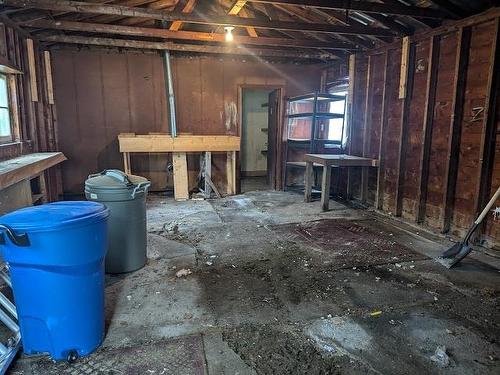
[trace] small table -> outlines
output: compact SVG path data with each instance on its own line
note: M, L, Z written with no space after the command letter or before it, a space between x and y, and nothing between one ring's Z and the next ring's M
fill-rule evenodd
M378 160L374 159L343 154L334 155L328 154L306 154L304 158L306 163L305 180L305 201L310 203L311 199L313 179L313 162L323 166L322 182L321 187L321 205L323 211L327 211L329 208L330 182L331 176L331 166L342 167L378 167Z

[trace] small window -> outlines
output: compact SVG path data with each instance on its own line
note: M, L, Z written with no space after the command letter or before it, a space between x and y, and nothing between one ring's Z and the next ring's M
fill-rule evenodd
M12 142L12 138L11 115L9 105L9 85L8 80L6 75L0 73L0 143Z
M339 101L331 102L329 110L332 113L340 114L344 115L344 118L332 119L329 120L328 135L328 140L336 141L343 145L345 141L346 136L345 131L347 120L345 117L345 110L347 94L347 91L340 91L330 91L330 93L337 95L344 96L346 99Z

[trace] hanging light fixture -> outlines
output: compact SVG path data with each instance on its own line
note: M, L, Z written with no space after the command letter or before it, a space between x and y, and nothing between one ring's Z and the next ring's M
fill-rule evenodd
M232 33L232 30L234 30L234 27L230 26L225 26L224 29L226 34L225 35L225 41L228 42L232 42L234 39L234 37Z

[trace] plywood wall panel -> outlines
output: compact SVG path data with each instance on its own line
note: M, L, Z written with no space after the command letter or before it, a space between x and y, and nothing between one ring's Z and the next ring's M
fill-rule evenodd
M476 214L475 199L476 191L478 190L481 153L482 134L484 130L485 121L473 121L473 108L486 106L488 74L490 63L491 50L493 45L492 35L494 31L494 22L489 22L472 27L471 45L469 53L469 62L465 86L465 96L464 100L461 139L459 154L459 162L452 223L452 230L456 232L463 228L467 228L474 219Z
M160 54L120 53L101 50L76 51L71 50L59 50L54 52L54 70L57 81L56 88L56 97L64 101L67 93L73 100L60 117L61 126L66 128L65 136L60 137L63 151L68 150L75 158L68 161L63 185L66 192L79 192L83 176L96 170L112 167L122 168L122 160L117 148L116 137L120 132L146 133L151 132L170 132L169 124L162 58ZM318 90L320 80L319 65L269 64L237 58L221 58L210 56L172 56L172 64L176 105L177 131L181 133L204 134L239 134L238 94L240 85L274 85L284 88L285 95L296 95ZM133 172L153 179L153 189L162 190L171 185L171 176L166 172L169 159L168 155L133 155L132 160ZM216 153L212 155L213 181L221 191L226 191L226 155ZM188 158L188 167L194 181L199 169L199 157L193 156ZM70 62L81 66L77 60L85 62L88 66L64 78L61 72L68 72ZM83 139L76 155L70 140ZM95 108L93 113L80 114L82 109ZM91 127L82 126L82 116Z
M415 68L412 92L407 94L412 97L409 105L407 142L405 158L405 167L403 173L403 187L402 216L409 219L415 219L417 212L417 208L418 190L420 182L420 167L423 150L423 128L425 112L427 77L429 65L429 56L430 40L426 40L416 44L415 49Z

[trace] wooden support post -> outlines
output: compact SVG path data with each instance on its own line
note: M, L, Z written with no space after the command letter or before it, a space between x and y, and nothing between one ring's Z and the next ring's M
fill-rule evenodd
M127 174L131 174L131 166L130 153L126 152L123 152L124 166L124 172Z
M38 92L36 72L35 59L34 48L34 44L32 39L26 39L27 51L28 58L29 78L30 82L31 98L33 102L38 102Z
M212 190L211 185L211 175L212 177L211 170L212 159L211 156L211 152L205 152L205 172L204 170L205 178L205 182L204 186L205 198L209 199L211 195Z
M347 101L346 115L348 119L347 123L348 125L347 154L351 155L352 148L353 124L352 122L353 118L353 103L355 88L355 78L356 56L353 54L349 56L349 83ZM347 176L346 197L348 200L352 198L352 181L351 168L347 168Z
M173 166L174 188L174 196L175 200L180 201L189 199L188 179L187 166L187 162L186 153L182 152L176 152L172 154Z
M235 185L233 175L236 172L233 172L233 152L227 152L226 157L226 167L227 187L227 195L231 195L235 194Z
M232 172L232 178L233 194L236 194L237 192L237 156L236 151L232 151L231 153L231 157L232 163L231 162Z
M448 155L448 163L446 168L445 177L446 184L443 199L444 212L443 216L441 229L443 233L448 232L450 228L451 220L454 206L456 182L458 172L459 152L463 113L464 93L468 62L471 37L471 31L470 27L461 27L458 33L458 45L455 64L454 80L453 84L454 90L454 95L452 105L452 113L449 130Z
M48 103L52 105L55 104L54 97L53 83L52 72L51 59L50 52L48 51L44 51L45 74L47 83L47 87Z
M401 118L399 142L399 153L397 173L396 199L394 214L396 216L401 216L402 212L402 203L404 183L404 176L407 144L408 142L407 136L408 130L408 120L409 110L413 88L414 75L415 69L415 45L409 43L408 50L406 74L405 95L403 101Z
M313 168L313 162L308 162L307 160L306 164L305 177L304 175L305 182L304 180L305 188L305 202L310 202L311 200L312 194L313 174L314 173Z
M435 35L430 38L430 42L427 73L426 90L423 124L423 137L424 141L423 148L422 157L420 161L420 182L417 194L417 203L416 222L420 223L424 221L426 203L427 199L430 158L432 135L436 93L438 69L439 68L440 36Z
M322 180L321 193L321 205L322 211L328 211L329 209L330 186L331 180L331 166L329 165L324 165L323 168Z
M379 152L379 164L377 172L377 187L375 203L375 208L379 210L383 209L384 181L385 150L385 144L386 130L388 107L388 85L387 78L389 66L388 52L386 50L384 57L384 67L382 101L382 108L380 129Z
M369 128L371 128L371 118L372 96L370 92L372 80L371 75L372 61L372 57L370 54L368 57L367 78L365 92L364 124L363 129L363 145L362 156L367 157L369 152L371 137L371 133ZM365 203L367 199L368 187L368 175L369 171L368 167L362 167L361 176L361 201Z

